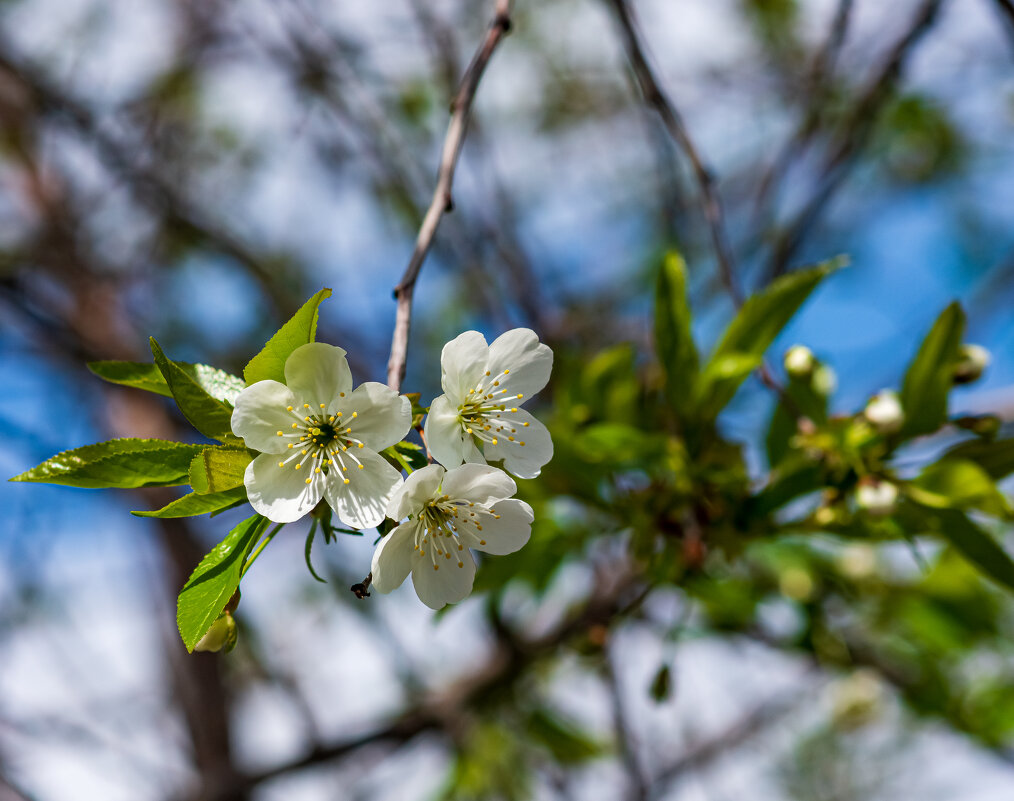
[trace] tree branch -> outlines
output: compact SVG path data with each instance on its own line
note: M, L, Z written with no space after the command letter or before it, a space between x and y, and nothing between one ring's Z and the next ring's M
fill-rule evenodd
M410 261L394 293L397 302L396 317L388 366L388 386L399 391L405 372L414 286L444 214L453 208L452 192L454 177L467 129L470 112L479 83L488 63L497 47L511 27L511 0L497 0L495 15L484 40L480 45L464 75L451 106L451 118L444 141L437 181L432 200L421 224Z
M725 227L723 207L712 170L704 161L690 136L680 113L670 97L664 92L650 65L644 48L637 33L632 11L626 0L607 0L614 9L620 24L627 56L646 102L655 109L668 132L689 161L699 190L703 214L708 225L717 261L721 281L737 306L742 305L744 298L735 278L734 262Z

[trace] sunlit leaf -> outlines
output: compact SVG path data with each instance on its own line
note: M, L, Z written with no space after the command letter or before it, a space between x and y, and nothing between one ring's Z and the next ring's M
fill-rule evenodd
M177 606L177 624L186 649L191 652L221 613L238 587L245 559L267 526L269 521L259 515L254 515L236 526L223 541L207 554L191 575L179 595Z
M96 375L112 383L153 392L168 397L172 397L172 393L158 366L153 363L148 363L125 361L97 361L88 363L88 368ZM208 365L179 362L174 363L186 373L213 398L233 404L237 395L246 387L243 380L222 370Z
M36 467L9 480L13 481L47 483L86 488L133 488L153 486L173 486L187 483L190 461L204 446L153 439L122 438L82 447L57 454Z
M250 453L244 448L218 447L207 447L192 459L189 471L190 483L194 491L199 494L216 493L235 488L243 485L246 467L252 460Z
M962 340L965 324L965 314L955 301L936 320L909 366L905 375L900 395L902 406L905 412L905 421L902 431L903 436L912 437L937 430L947 420L947 401L949 392L953 384L953 369Z
M181 366L166 357L155 338L150 338L150 344L155 362L162 374L180 410L187 419L199 432L212 439L227 441L236 439L231 432L231 408L224 402L213 397Z
M130 513L140 517L165 518L177 518L195 516L221 511L246 500L246 488L241 486L226 491L206 494L189 493L158 510L148 511L134 511Z
M284 364L288 357L296 348L314 341L315 337L320 303L331 295L331 289L325 288L315 294L275 333L258 354L251 359L244 369L244 377L248 385L263 380L274 380L284 383Z

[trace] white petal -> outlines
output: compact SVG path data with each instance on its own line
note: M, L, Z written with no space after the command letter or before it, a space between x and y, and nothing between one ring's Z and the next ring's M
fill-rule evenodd
M323 343L308 343L297 348L291 353L286 362L284 368L286 383L296 396L316 407L320 403L329 404L332 399L339 397L341 392L350 393L352 388L352 379L350 369L343 349Z
M441 488L441 493L449 495L451 499L462 499L479 504L487 505L492 502L513 496L517 490L517 485L509 476L500 469L484 464L465 464L448 472L444 477Z
M396 490L387 507L386 512L387 517L397 521L402 520L410 514L414 514L421 510L426 502L436 494L445 471L440 465L432 464L411 473L408 477Z
M374 552L372 562L372 586L380 593L389 593L401 585L412 570L414 553L414 533L418 525L418 521L410 521L395 528L382 538Z
M442 556L436 556L437 568L435 571L430 555L416 560L412 573L413 581L417 594L422 602L434 610L438 610L448 603L455 603L463 599L471 592L475 574L475 562L469 551L454 552L449 559Z
M445 394L433 400L425 420L424 429L427 447L435 459L446 468L452 468L461 464L464 459L466 435L458 418L458 409Z
M368 448L352 448L341 456L348 470L344 472L337 467L337 459L326 483L325 497L342 522L353 528L361 529L374 527L384 519L386 507L402 480L401 473L393 467L382 457ZM347 454L353 454L364 466L360 470ZM348 484L343 483L345 478L349 480Z
M294 522L312 511L322 496L325 476L321 474L312 474L309 460L300 470L295 470L295 460L284 467L279 467L279 456L274 454L262 454L254 459L246 468L244 481L249 501L256 512L274 522L283 523ZM308 486L305 481L309 476L312 480Z
M237 436L243 438L249 448L265 453L280 453L286 451L289 439L277 435L278 430L288 434L295 419L286 409L295 403L294 394L284 385L274 380L263 380L255 383L241 391L237 397L231 420L232 431Z
M517 499L500 500L491 506L500 519L491 518L485 515L481 516L483 529L479 534L486 544L470 543L470 547L495 555L504 555L517 551L529 541L534 514L532 508L524 501Z
M549 379L553 363L553 352L547 345L541 344L535 332L526 328L517 328L506 332L496 339L489 347L489 359L486 367L493 379L505 370L510 370L507 375L499 379L500 385L496 390L507 390L497 396L522 402L545 387ZM515 398L518 393L524 396L520 399Z
M489 352L485 338L477 331L466 331L444 345L441 355L441 383L445 393L456 403L460 403L483 375Z
M379 451L402 440L411 428L412 415L410 401L385 385L375 382L366 382L357 387L351 395L334 403L330 412L342 411L341 424L352 429L349 436L362 441L369 448Z
M503 421L515 424L511 427L518 432L509 434L515 438L513 442L508 440L506 434L497 433L498 445L485 444L484 451L487 460L494 461L502 459L506 470L521 478L534 478L539 475L543 466L550 461L553 455L553 445L548 429L524 409L504 416ZM523 426L526 421L528 426Z

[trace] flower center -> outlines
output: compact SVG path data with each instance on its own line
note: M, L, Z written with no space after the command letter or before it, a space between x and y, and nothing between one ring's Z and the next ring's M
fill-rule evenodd
M510 370L506 369L494 378L488 370L474 388L470 389L463 403L459 406L458 417L460 425L465 433L491 445L507 444L526 445L517 432L521 429L528 427L529 423L509 416L518 412L518 407L507 405L515 400L520 401L524 398L522 393L507 395L507 390L500 387L501 381L509 374Z
M323 402L315 409L305 402L301 408L288 405L287 410L294 420L289 431L278 431L277 436L290 440L286 446L293 453L278 463L278 467L299 470L307 469L308 477L304 480L307 485L331 475L333 470L342 477L343 483L350 484L349 467L353 465L362 470L365 466L355 455L353 451L364 447L364 443L353 435L358 417L357 411L347 416L341 410L329 415Z
M466 547L485 546L487 541L483 538L483 521L501 518L493 509L461 499L452 499L447 495L442 495L427 502L418 516L419 524L415 529L414 550L419 551L420 557L429 557L434 570L439 570L441 558L451 560L453 555L457 557L457 568L464 568L462 553Z

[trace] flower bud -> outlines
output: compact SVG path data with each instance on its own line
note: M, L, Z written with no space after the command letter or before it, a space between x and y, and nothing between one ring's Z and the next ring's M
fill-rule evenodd
M231 614L227 612L217 618L208 631L196 645L193 651L210 652L217 652L223 649L227 652L232 650L236 643L238 631L235 621Z
M856 499L858 507L865 510L871 515L878 516L890 515L895 510L899 493L897 486L891 482L868 477L860 480L856 493Z
M826 397L831 395L837 390L838 382L836 373L829 365L821 364L814 370L812 378L812 384L814 391L821 395Z
M811 375L816 365L816 359L812 351L804 345L794 345L787 350L782 360L787 374L793 379L804 379Z
M973 344L963 344L959 351L958 360L955 364L953 378L954 382L958 384L970 383L980 378L982 374L991 361L990 351L981 345Z
M879 433L890 433L898 431L904 422L904 413L897 393L891 390L882 390L868 402L863 414L867 420Z
M881 682L877 674L870 669L860 668L844 679L836 683L833 689L833 701L832 720L839 727L846 730L856 729L874 720L879 712L883 699L883 691Z

